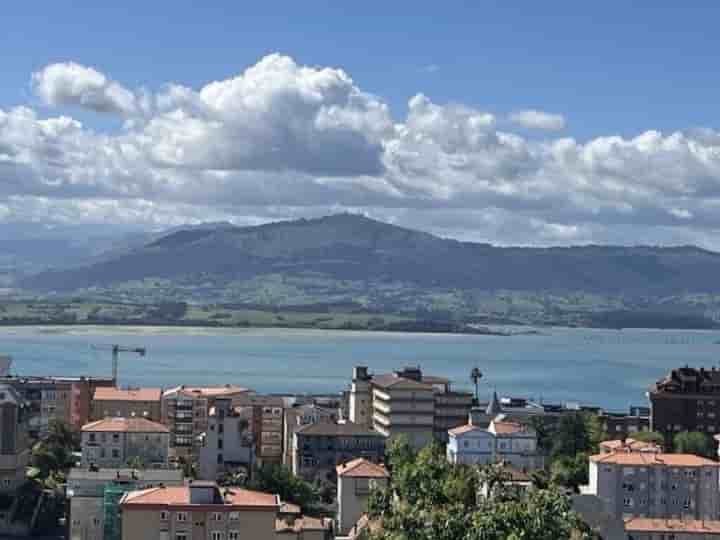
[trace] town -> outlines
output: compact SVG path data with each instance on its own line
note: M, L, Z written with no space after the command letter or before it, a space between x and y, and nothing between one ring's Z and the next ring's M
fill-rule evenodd
M400 366L390 373L374 373L359 365L348 375L347 388L333 395L261 395L235 381L213 387L133 388L119 386L116 349L112 377L11 375L12 358L0 361L0 536L63 535L71 540L206 539L218 540L259 539L316 540L385 538L398 523L397 499L418 497L407 485L409 475L437 474L457 482L463 497L489 513L494 501L514 498L527 508L534 493L554 493L577 520L569 525L575 538L662 540L720 538L720 465L717 447L720 440L720 370L689 367L674 368L665 378L648 384L648 403L619 412L579 403L539 403L490 391L478 367L467 374L476 387L474 393L453 390L452 382L438 374L425 374L420 366Z

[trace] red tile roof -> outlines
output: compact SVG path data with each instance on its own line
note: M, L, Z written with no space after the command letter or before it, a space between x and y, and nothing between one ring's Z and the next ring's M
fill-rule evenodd
M335 468L338 476L347 477L374 478L386 478L390 476L387 470L384 466L373 463L363 458L357 458L344 464L339 465Z
M169 433L169 429L165 425L142 418L133 417L129 418L111 417L89 423L82 427L82 432L104 432L157 433Z
M690 454L677 454L663 453L641 452L627 452L621 451L590 456L590 460L597 463L609 463L621 465L636 466L659 466L663 465L673 467L696 467L709 466L720 467L720 463L698 456Z
M143 388L124 390L112 387L97 387L94 393L93 400L98 401L102 400L125 401L154 401L159 402L161 397L162 391L158 388Z
M475 425L469 424L465 424L467 425L460 426L449 430L448 433L455 436L474 431L487 431L487 430Z
M149 505L172 506L186 506L191 505L191 486L177 486L169 487L165 486L130 492L121 499L121 506L126 507ZM203 504L197 506L205 506L230 507L234 506L266 508L279 508L279 501L276 495L237 488L219 488L224 497L225 502L216 504Z
M712 520L691 520L669 519L637 518L633 518L625 521L625 528L627 532L685 533L707 534L706 533L720 534L720 521Z
M513 422L501 421L494 421L490 424L492 428L496 434L510 434L519 433L527 431L527 428L521 424Z

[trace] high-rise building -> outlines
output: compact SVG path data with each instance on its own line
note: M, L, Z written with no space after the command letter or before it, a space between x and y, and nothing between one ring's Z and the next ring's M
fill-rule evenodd
M13 387L0 383L0 493L13 493L25 479L25 471L29 462L30 450L27 432L27 406L23 399Z

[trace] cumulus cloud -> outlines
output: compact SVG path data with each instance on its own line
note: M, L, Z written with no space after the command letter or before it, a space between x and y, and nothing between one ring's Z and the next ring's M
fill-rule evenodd
M118 221L156 226L208 220L273 220L350 210L451 236L501 243L540 244L617 241L626 242L698 241L711 248L720 225L720 133L710 128L670 133L649 130L631 138L608 136L581 142L569 137L530 138L499 128L497 118L490 112L460 104L440 104L421 93L409 99L406 117L394 118L385 100L363 90L347 73L337 68L301 66L287 56L273 54L233 77L193 88L172 82L153 95L125 88L97 70L75 64L53 64L33 75L33 86L43 101L59 108L57 116L43 117L26 105L0 111L0 221L25 219L66 222ZM70 105L123 116L125 124L118 132L98 133L72 118ZM533 127L555 128L565 120L533 111Z
M559 114L554 114L531 109L516 112L510 115L510 121L519 126L529 129L535 129L552 131L556 131L564 129L566 124L564 116Z
M46 104L51 106L68 105L86 108L97 112L121 114L129 116L138 112L138 100L134 93L93 68L80 65L72 62L50 64L32 75L32 85L35 92Z

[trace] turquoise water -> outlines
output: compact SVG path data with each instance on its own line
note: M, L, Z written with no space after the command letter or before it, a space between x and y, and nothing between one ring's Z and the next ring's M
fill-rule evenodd
M220 329L81 327L0 327L0 353L12 354L14 373L26 375L110 375L110 352L92 350L91 344L122 344L148 347L148 356L142 359L130 353L120 356L120 384L169 387L178 384L238 384L263 392L339 392L348 385L353 365L365 364L375 371L388 371L406 364L420 364L425 372L445 376L453 380L455 387L470 390L469 372L475 364L485 373L480 392L487 396L495 387L501 395L532 397L552 402L573 401L624 410L629 404L644 404L646 388L671 368L686 364L709 367L716 364L720 355L720 332L631 330L542 329L542 335L494 336L386 333L338 331L270 329Z

